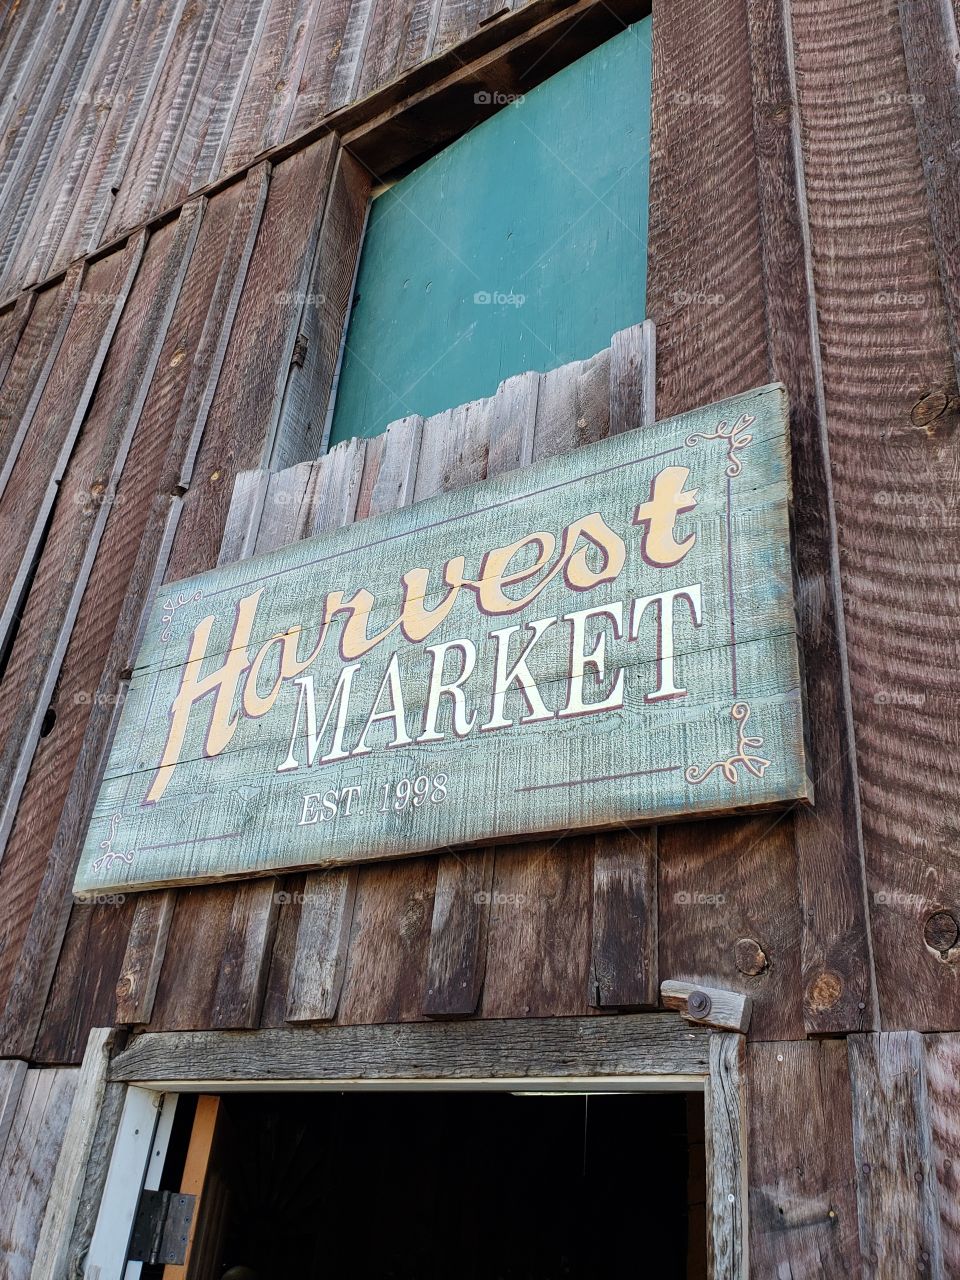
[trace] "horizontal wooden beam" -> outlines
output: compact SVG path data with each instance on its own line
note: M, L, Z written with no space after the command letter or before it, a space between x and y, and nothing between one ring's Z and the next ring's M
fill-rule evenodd
M162 1086L205 1083L362 1081L385 1082L441 1080L524 1080L591 1077L654 1076L705 1077L709 1071L709 1030L684 1024L673 1014L652 1013L633 1015L260 1030L247 1032L211 1032L145 1033L135 1038L110 1063L110 1080Z

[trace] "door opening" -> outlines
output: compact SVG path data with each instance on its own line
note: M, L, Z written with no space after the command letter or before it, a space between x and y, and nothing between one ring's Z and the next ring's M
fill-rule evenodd
M215 1098L216 1140L205 1130L201 1139L211 1153L186 1280L327 1280L564 1280L601 1280L655 1273L659 1280L693 1280L706 1275L703 1093L585 1093L541 1091L533 1081L530 1091L231 1093ZM166 1185L179 1186L177 1166L190 1158L182 1151L165 1172Z

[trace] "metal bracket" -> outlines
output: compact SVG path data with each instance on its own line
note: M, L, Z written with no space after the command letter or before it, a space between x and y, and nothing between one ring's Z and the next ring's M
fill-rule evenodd
M167 1190L143 1190L132 1230L128 1261L156 1264L184 1265L190 1230L196 1205L196 1196Z

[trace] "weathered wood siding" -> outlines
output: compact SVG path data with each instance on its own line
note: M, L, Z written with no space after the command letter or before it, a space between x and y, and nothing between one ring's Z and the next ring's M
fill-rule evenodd
M741 818L407 862L71 906L72 871L147 601L158 584L564 451L643 419L640 336L630 331L593 359L543 375L522 375L487 402L396 424L387 435L315 462L371 183L406 168L476 121L475 90L518 91L641 15L641 3L541 0L511 6L448 0L247 0L114 4L21 0L0 25L0 653L0 999L0 1066L65 1100L92 1025L168 1030L377 1023L439 1017L557 1017L656 1006L660 979L693 980L753 997L746 1065L754 1275L958 1275L956 1078L960 1069L960 876L956 867L959 722L957 676L958 271L956 13L932 0L656 0L647 312L658 324L656 407L661 417L777 379L787 385L792 411L796 577L818 806L777 819ZM0 1243L28 1263L53 1165L2 1110L0 1147L27 1199L0 1198Z

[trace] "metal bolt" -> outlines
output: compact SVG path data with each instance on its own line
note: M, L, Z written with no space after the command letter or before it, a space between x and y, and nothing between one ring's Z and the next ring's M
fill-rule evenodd
M691 1016L701 1019L706 1018L712 1010L712 1002L709 996L705 992L698 990L691 992L688 998L688 1011Z

